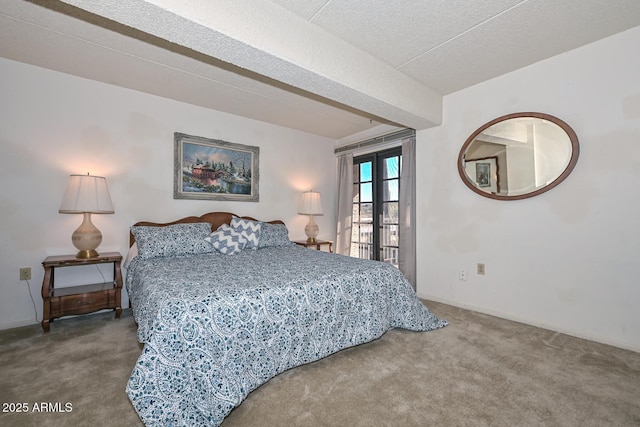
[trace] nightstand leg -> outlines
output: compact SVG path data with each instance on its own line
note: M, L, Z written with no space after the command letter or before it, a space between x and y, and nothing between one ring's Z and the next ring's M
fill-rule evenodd
M121 291L123 284L122 280L121 267L120 261L112 263L114 264L114 270L115 292L115 318L119 319L122 311L121 304Z
M51 308L51 304L50 300L51 290L53 286L53 269L50 267L45 267L45 271L41 293L43 301L43 318L41 323L44 333L48 333L50 329Z

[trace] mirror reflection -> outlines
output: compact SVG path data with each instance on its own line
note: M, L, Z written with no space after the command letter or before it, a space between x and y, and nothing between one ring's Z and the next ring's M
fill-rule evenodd
M552 116L540 113L516 113L499 118L486 124L476 131L465 143L460 152L458 167L460 175L467 186L479 194L495 199L514 200L533 196L548 190L559 183L569 174L576 162L579 151L577 137L573 131L566 123Z

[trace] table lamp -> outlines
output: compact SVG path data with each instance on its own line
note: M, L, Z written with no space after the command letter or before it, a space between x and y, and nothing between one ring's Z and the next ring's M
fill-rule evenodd
M302 215L309 215L309 221L305 228L305 233L307 237L307 242L312 243L316 242L316 238L319 233L319 228L314 219L314 216L319 215L323 215L322 210L320 193L312 191L307 191L302 194L298 213Z
M80 251L76 254L76 258L93 258L99 255L96 249L102 241L102 234L91 221L91 213L110 214L114 212L105 177L86 175L70 175L65 193L58 213L66 214L83 214L83 221L79 228L72 233L72 243Z

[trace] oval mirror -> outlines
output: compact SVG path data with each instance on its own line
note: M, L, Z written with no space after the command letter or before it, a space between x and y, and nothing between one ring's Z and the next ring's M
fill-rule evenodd
M560 119L547 114L531 112L524 112L502 116L483 125L468 138L461 149L458 160L458 171L464 183L473 191L483 196L498 200L516 200L532 197L547 191L556 186L566 178L573 169L578 159L579 147L577 136L570 126Z

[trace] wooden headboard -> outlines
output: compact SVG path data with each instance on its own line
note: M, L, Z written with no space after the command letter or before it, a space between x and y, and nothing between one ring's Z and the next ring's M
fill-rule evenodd
M241 216L226 212L211 212L198 216L192 216L186 217L167 223L158 223L143 221L135 223L134 226L147 226L160 227L184 223L189 223L206 222L210 223L212 227L212 231L217 229L221 224L230 224L233 217L238 217L255 221L257 219L247 216ZM132 246L135 241L134 235L130 231L130 246ZM280 220L266 221L272 224L284 224L284 222Z

